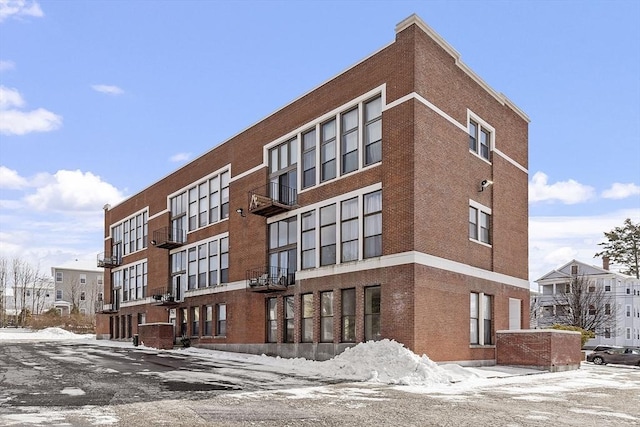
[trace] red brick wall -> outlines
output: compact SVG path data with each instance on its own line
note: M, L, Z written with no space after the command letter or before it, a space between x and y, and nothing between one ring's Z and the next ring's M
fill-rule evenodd
M140 345L161 349L172 349L174 346L174 340L173 325L169 323L150 323L148 324L140 325L138 333Z
M511 365L526 366L553 371L569 370L578 368L582 359L581 346L581 336L579 332L547 330L524 330L520 331L497 331L496 361L497 365Z
M304 212L304 207L372 184L381 183L383 198L383 256L415 251L523 279L527 279L527 175L495 154L491 165L468 153L468 134L417 100L411 99L383 112L383 161L379 165L300 193L298 202ZM159 181L105 213L105 236L111 225L148 206L150 237L155 230L169 225L167 196L230 164L233 181L230 185L230 218L188 234L188 244L228 231L230 242L230 282L243 282L246 270L267 264L267 219L248 213L248 192L267 183L267 167L236 180L239 174L263 164L263 146L386 83L386 104L415 92L424 97L465 127L468 107L496 128L496 147L527 168L527 122L482 88L454 63L454 59L414 25L397 34L396 41L382 50ZM508 328L508 298L522 299L523 327L528 327L528 290L420 265L405 265L337 275L327 268L325 277L298 281L295 286L277 296L279 303L279 332L283 330L282 296L296 295L296 341L300 340L300 295L313 292L315 306L319 309L321 290L334 290L334 343L340 343L340 289L355 287L358 294L356 340L364 340L364 287L381 284L383 337L394 339L438 361L494 359L494 347L473 348L469 346L469 291L484 292L495 296L494 310L495 328ZM266 295L238 290L186 298L179 308L227 303L227 336L193 338L194 343L210 344L265 343ZM150 246L146 249L124 257L123 264L148 259L148 290L169 286L169 251ZM468 214L469 198L493 208L493 244L490 248L468 240ZM147 322L167 322L167 308L139 305L121 308L117 316L146 314ZM105 300L110 304L111 286L110 269L105 269ZM482 179L491 179L496 183L482 194L478 191ZM314 316L314 342L319 339L319 313ZM243 208L246 216L237 215L236 208ZM111 241L106 239L105 248L109 252Z

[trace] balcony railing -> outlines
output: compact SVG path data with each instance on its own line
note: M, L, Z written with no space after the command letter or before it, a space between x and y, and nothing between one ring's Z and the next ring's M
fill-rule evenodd
M276 183L272 182L264 186L254 189L249 192L249 212L258 215L269 217L292 209L297 206L297 193L296 189Z
M174 293L170 291L168 291L167 287L162 287L160 288L156 288L151 290L151 295L156 305L161 306L173 306L178 304L178 299Z
M169 227L167 226L154 231L152 240L151 244L159 248L167 249L171 249L179 247L186 243L186 232L185 230Z
M259 292L270 292L286 290L288 286L295 284L295 272L289 272L287 268L269 267L269 266L264 267L251 269L246 271L247 288L252 291Z
M118 311L118 309L117 305L111 304L105 304L101 305L101 310L97 311L105 314L110 313L114 313Z
M111 268L119 266L121 263L121 257L117 255L113 255L104 251L103 253L98 254L97 259L97 266L101 268Z

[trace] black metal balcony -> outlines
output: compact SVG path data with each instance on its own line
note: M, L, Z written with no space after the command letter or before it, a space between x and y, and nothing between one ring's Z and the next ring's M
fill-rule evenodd
M156 306L175 306L179 304L176 297L173 293L168 291L166 287L161 288L156 288L151 291L151 295L154 301Z
M102 304L101 302L101 308L100 310L96 310L96 313L108 314L117 313L119 308L117 304Z
M295 284L295 272L289 272L287 268L271 267L267 266L265 267L251 269L246 271L247 288L252 291L257 292L273 292L286 290L288 286Z
M104 252L97 255L97 266L101 268L111 268L116 267L120 265L122 260L120 256L111 254L106 252Z
M168 249L173 249L181 246L186 243L186 231L180 229L169 227L167 226L154 231L153 234L153 238L151 244L159 248Z
M297 189L271 182L265 186L254 189L249 192L249 212L258 215L266 217L270 217L283 212L289 211L297 206Z

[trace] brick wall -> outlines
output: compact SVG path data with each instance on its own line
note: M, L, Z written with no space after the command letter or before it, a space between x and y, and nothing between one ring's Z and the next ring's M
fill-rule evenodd
M495 334L497 338L496 349L496 364L503 365L526 366L538 369L548 370L553 372L567 370L578 369L583 358L581 351L581 336L579 332L548 330L523 330L519 331L499 331Z

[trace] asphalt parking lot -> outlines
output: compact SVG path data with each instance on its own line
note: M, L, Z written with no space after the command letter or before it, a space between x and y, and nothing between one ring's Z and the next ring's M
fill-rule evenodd
M396 426L602 426L640 425L640 369L635 367L582 365L581 370L555 374L545 373L486 379L472 384L461 382L444 387L428 388L371 383L337 383L267 371L256 365L234 361L212 360L178 352L160 352L142 348L111 348L84 342L0 342L0 425L87 426L91 425L140 426Z

